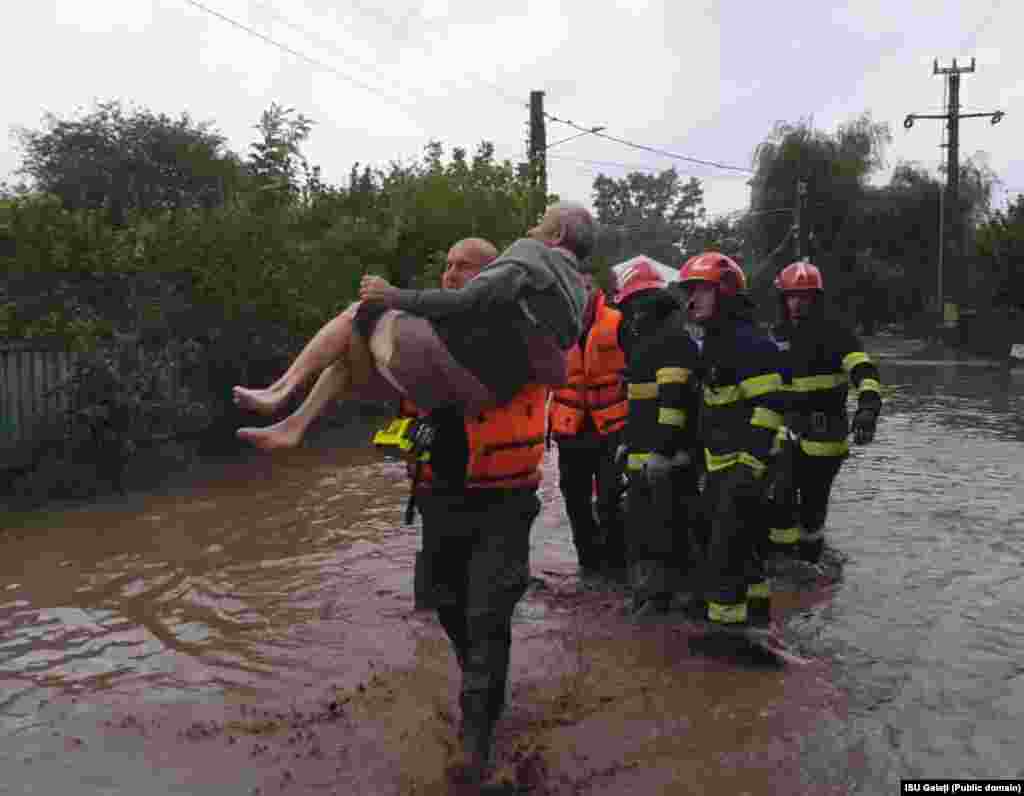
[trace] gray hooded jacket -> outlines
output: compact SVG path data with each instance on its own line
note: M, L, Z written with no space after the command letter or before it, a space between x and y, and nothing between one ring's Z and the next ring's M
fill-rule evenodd
M578 271L579 261L570 251L560 248L552 248L532 239L523 238L514 243L464 287L457 290L430 289L424 290L400 290L392 306L431 320L439 320L466 313L477 313L479 323L486 323L490 313L495 318L508 316L502 311L515 303L527 322L521 330L507 330L511 333L524 332L552 338L563 352L569 350L580 336L587 293Z

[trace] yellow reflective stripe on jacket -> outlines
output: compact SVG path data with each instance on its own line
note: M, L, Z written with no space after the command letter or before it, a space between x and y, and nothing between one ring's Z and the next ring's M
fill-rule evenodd
M801 439L800 444L802 451L808 455L813 456L841 456L846 455L849 451L849 447L848 443L845 439L838 441L818 441Z
M737 402L743 398L739 384L715 388L711 387L705 387L704 392L704 401L707 406L722 406Z
M881 385L877 380L870 378L866 378L861 381L859 388L860 392L871 391L881 394Z
M747 594L747 599L769 599L771 596L771 591L769 581L762 581L748 585Z
M845 385L847 381L847 376L844 372L840 374L831 374L803 377L793 377L791 390L795 392L807 392L830 389Z
M685 410L661 407L658 413L658 424L674 426L682 428L686 425L687 414Z
M783 425L783 416L778 412L762 407L756 407L753 412L750 421L751 425L775 431Z
M645 464L650 458L650 453L629 453L627 461L627 470L642 470Z
M746 452L736 452L725 454L714 454L709 450L705 448L705 459L708 472L722 470L737 464L744 464L751 467L758 476L762 475L766 469L766 465L754 456Z
M656 380L658 384L683 384L689 381L691 373L690 369L678 367L659 368L656 372Z
M744 380L739 385L742 392L745 397L751 398L777 391L782 387L782 379L779 373L770 373L768 374L752 377Z
M797 526L785 528L771 528L769 532L769 541L774 544L787 545L793 545L798 543L801 538L801 528Z
M708 604L708 618L710 621L724 624L735 624L746 623L748 616L747 607L746 603L732 604L725 604L709 601Z
M646 382L642 383L629 383L627 387L627 395L629 399L652 399L657 397L658 391L658 386L656 382Z
M848 373L860 364L871 363L870 358L867 353L858 351L847 354L842 361L842 366L845 372Z

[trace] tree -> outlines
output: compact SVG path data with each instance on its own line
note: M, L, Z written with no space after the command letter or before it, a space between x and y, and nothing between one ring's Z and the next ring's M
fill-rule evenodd
M225 139L207 123L195 123L186 112L176 119L143 108L125 109L119 101L98 102L95 110L77 119L63 119L51 113L44 116L42 130L19 129L15 131L24 155L19 173L32 179L36 190L58 196L66 209L107 209L117 223L123 223L126 212L216 206L223 203L241 179L241 165L237 157L225 149Z
M598 222L604 227L598 250L603 256L620 260L641 252L668 264L677 265L681 259L684 247L696 233L705 216L702 185L696 177L683 181L673 167L656 175L634 172L618 180L600 174L593 183L593 204Z
M295 108L285 108L274 101L261 115L259 123L255 127L261 137L251 145L252 152L246 164L259 189L286 202L318 190L320 186L318 166L311 168L300 147L310 135L314 122L300 113L295 117ZM300 181L300 173L305 177L304 182Z
M853 316L869 305L867 284L857 272L859 244L854 228L869 176L883 166L885 149L892 138L887 124L874 122L866 113L828 133L815 129L806 121L777 124L769 136L754 152L755 175L751 183L750 244L754 261L761 265L754 276L755 292L768 293L775 274L794 258L794 214L800 181L807 187L800 224L809 246L802 253L822 269L827 283L833 286L827 293L840 309Z
M989 276L988 282L991 287L991 300L994 305L1024 310L1024 194L1018 194L1005 210L997 210L977 229L977 249L981 266Z

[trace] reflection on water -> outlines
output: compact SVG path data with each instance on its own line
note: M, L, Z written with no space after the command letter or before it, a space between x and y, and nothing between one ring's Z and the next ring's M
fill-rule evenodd
M133 694L152 699L177 698L239 686L273 691L284 681L313 682L344 676L354 660L373 662L404 643L410 655L417 643L404 628L411 604L411 571L417 531L400 524L406 495L403 467L362 450L304 451L228 465L199 487L25 519L25 529L0 536L0 727L10 731L31 722L37 701L56 692ZM831 723L806 739L805 767L823 777L857 752L864 768L850 783L865 793L880 792L900 777L1022 776L1024 685L1024 374L971 364L955 367L888 361L881 366L888 397L875 446L855 451L838 479L829 525L830 541L850 557L842 581L829 602L798 612L789 624L804 653L834 661L833 674L851 699L848 721ZM615 636L589 647L590 665L608 683L621 680L623 689L676 672L680 692L700 681L709 711L728 701L706 672L680 668L674 653L641 660L652 648ZM535 574L555 583L572 572L573 556L550 461L532 551ZM523 641L524 649L547 649L560 665L578 653L540 631ZM551 595L525 604L518 621L541 624L560 612ZM782 693L783 680L773 681L742 703L753 715Z

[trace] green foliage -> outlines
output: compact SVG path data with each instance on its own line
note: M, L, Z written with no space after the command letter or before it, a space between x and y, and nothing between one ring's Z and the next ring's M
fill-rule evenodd
M127 109L118 101L98 102L95 109L79 118L65 119L47 113L42 130L21 129L16 132L24 155L20 172L31 178L37 191L58 196L63 207L70 209L107 209L116 223L124 223L124 214L134 210L149 211L159 209L216 206L236 189L244 177L239 158L224 149L225 139L207 123L196 123L185 113L176 119L143 108Z
M1011 201L1006 210L995 211L988 220L979 227L977 235L977 249L981 265L989 275L993 303L998 306L1012 307L1019 310L1024 309L1024 194L1018 194L1015 200Z
M596 252L617 261L642 253L670 265L680 264L684 247L695 235L704 219L703 189L699 180L692 178L684 182L672 167L656 175L634 172L618 180L600 174L594 181L593 202L598 222L602 225L602 234Z

